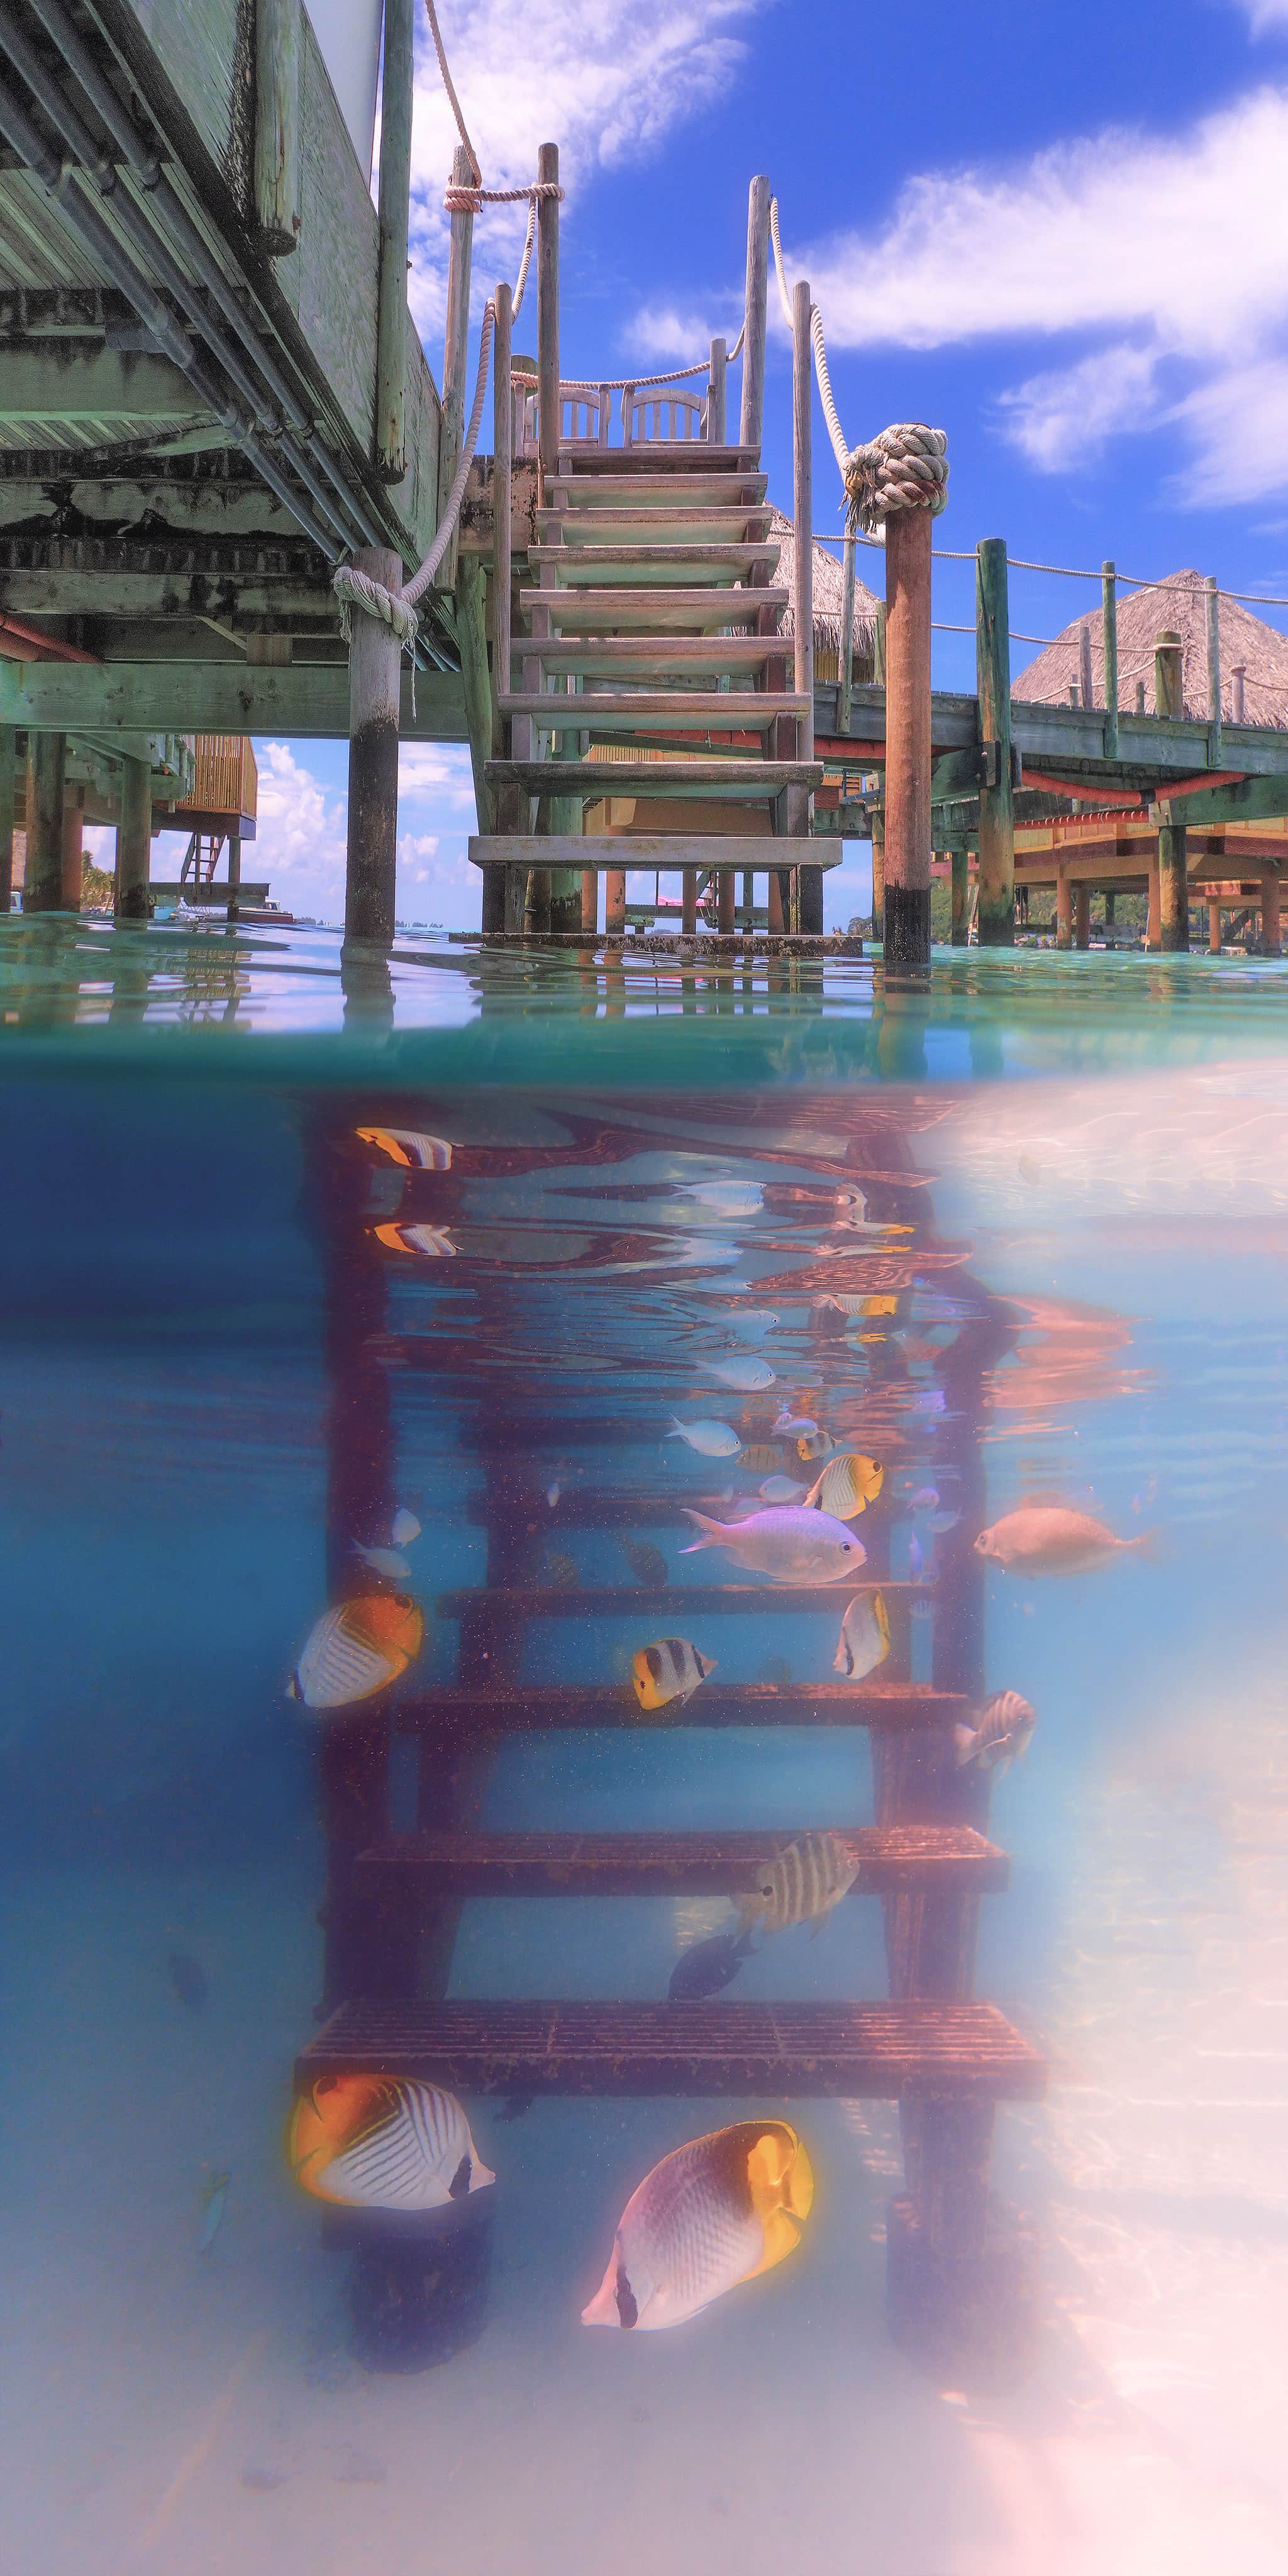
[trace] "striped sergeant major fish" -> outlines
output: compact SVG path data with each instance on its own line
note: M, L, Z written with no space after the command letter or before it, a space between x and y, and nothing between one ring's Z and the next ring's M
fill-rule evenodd
M958 1723L953 1730L957 1766L973 1764L986 1771L995 1770L1000 1781L1013 1760L1025 1756L1037 1722L1032 1706L1019 1693L1009 1690L991 1696L975 1715L973 1725Z
M632 1660L633 1685L640 1707L646 1711L655 1711L676 1700L684 1703L716 1667L715 1661L705 1657L687 1640L667 1637L640 1649Z
M739 1895L737 1901L744 1926L759 1922L766 1933L773 1933L810 1920L818 1927L828 1912L844 1897L858 1876L859 1860L851 1847L836 1833L828 1830L804 1834L783 1850L765 1868L754 1891Z

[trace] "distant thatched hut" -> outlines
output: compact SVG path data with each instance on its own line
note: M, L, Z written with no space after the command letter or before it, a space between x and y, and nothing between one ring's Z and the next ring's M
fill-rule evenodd
M844 599L843 567L840 558L815 541L813 548L813 626L816 681L821 684L834 683L839 677L841 631ZM861 684L872 680L878 600L856 577L853 661L853 679ZM792 520L776 509L771 510L769 536L781 548L774 584L791 592L794 579L795 533ZM795 632L790 605L782 620L782 631L789 636Z
M1203 575L1185 569L1138 592L1120 586L1117 611L1119 711L1130 713L1135 706L1137 682L1143 682L1145 710L1154 712L1154 645L1159 631L1169 630L1182 636L1185 715L1200 719L1209 716L1207 682L1206 593ZM1219 605L1223 719L1288 729L1288 638L1255 616L1239 602L1222 595ZM1012 682L1012 698L1033 703L1068 703L1071 684L1078 684L1083 627L1089 630L1094 705L1104 706L1101 619L1098 607L1071 622Z

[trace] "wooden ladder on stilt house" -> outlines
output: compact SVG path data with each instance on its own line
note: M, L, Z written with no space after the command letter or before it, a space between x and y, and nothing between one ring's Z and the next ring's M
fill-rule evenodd
M888 2309L895 2338L937 2365L969 2348L1003 2354L1026 2337L1032 2314L1032 2248L1022 2229L1000 2220L987 2185L994 2108L1041 2096L1043 2059L994 2006L971 1999L979 1899L1007 1886L1007 1859L987 1838L988 1775L954 1764L951 1729L982 1697L982 1572L970 1542L984 1503L979 1441L982 1378L1007 1338L989 1299L953 1272L960 1329L942 1371L950 1408L926 1464L954 1476L965 1510L933 1584L889 1579L891 1510L864 1514L865 1587L884 1594L893 1638L888 1661L866 1682L708 1683L683 1709L645 1719L628 1683L534 1683L524 1678L524 1642L537 1622L627 1619L636 1645L679 1623L707 1639L713 1621L826 1612L838 1622L851 1591L705 1582L565 1589L540 1579L546 1546L566 1534L609 1531L618 1539L688 1530L676 1495L615 1489L595 1473L608 1442L639 1427L506 1410L505 1428L479 1413L478 1483L468 1513L486 1529L485 1581L439 1597L437 1615L458 1627L456 1680L396 1697L386 1719L355 1716L356 1763L341 1723L324 1746L331 1835L327 1994L334 2009L296 2064L299 2088L355 2071L429 2079L465 2097L661 2096L784 2106L826 2096L899 2102L907 2189L888 2211ZM862 1863L853 1895L884 1904L890 1998L855 2002L457 2000L448 1991L462 1905L496 1895L735 1895L811 1821L805 1816L777 1831L494 1832L480 1822L494 1748L517 1733L647 1726L660 1738L676 1728L837 1728L871 1735L875 1820L855 1832ZM862 1183L873 1215L908 1226L897 1305L871 1363L885 1399L897 1398L907 1367L892 1336L945 1257L929 1249L927 1193L901 1185L896 1141L886 1127L865 1155L853 1140L844 1176ZM358 1478L332 1465L332 1498L391 1507L397 1478L367 1453L371 1420L389 1421L389 1394L372 1403L373 1351L414 1366L415 1346L376 1325L370 1263L340 1264L358 1290L354 1382L333 1389L333 1438L360 1445ZM409 1175L402 1216L443 1224L468 1183L473 1223L481 1223L488 1152L459 1149L452 1174ZM389 1831L387 1767L394 1740L414 1743L418 1785L415 1830ZM823 1409L843 1318L819 1315L811 1367ZM932 1679L914 1678L916 1614L929 1607L934 1623ZM385 1114L424 1122L447 1113L402 1100ZM810 1282L787 1276L774 1293L798 1297ZM501 1158L508 1178L526 1165L519 1147Z

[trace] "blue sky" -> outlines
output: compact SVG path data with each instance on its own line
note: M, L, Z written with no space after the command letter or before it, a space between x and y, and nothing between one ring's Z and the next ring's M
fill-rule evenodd
M808 276L823 316L841 420L852 443L896 419L921 418L947 429L952 483L937 542L964 549L1000 533L1015 556L1154 576L1192 565L1238 590L1288 592L1288 0L995 0L985 8L925 0L919 16L810 0L439 0L457 88L490 185L530 178L540 140L562 147L562 362L565 374L650 372L701 353L712 330L736 331L741 307L748 179L764 169L778 192L788 276ZM260 743L261 827L255 867L285 904L335 920L343 908L345 745ZM403 756L399 916L465 927L477 922L478 885L463 856L474 813L466 753L411 746ZM414 305L436 379L441 375L444 227L440 194L455 134L422 26L415 115ZM1043 576L1012 574L1011 626L1044 638L1094 601L1091 589ZM765 455L773 498L790 502L789 368L773 290ZM475 301L517 265L523 216L498 209L476 226ZM815 529L840 528L840 483L815 405ZM974 619L971 566L936 565L936 618L946 627ZM867 853L854 848L828 881L829 921L867 906ZM973 685L971 637L941 631L935 638L936 685ZM531 345L536 315L525 306L515 345Z

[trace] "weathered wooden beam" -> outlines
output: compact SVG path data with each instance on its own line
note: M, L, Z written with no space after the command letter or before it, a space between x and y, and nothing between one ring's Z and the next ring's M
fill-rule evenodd
M707 443L724 446L726 438L727 371L727 351L725 337L711 337L710 348L706 434Z
M538 436L541 500L544 504L546 481L557 473L561 433L559 271L559 199L552 194L538 199L536 232L538 355ZM556 144L546 143L538 147L537 181L558 184L559 152Z
M473 213L458 209L451 213L445 315L442 408L438 471L437 519L440 524L460 460L464 437L472 251ZM458 145L453 155L452 186L466 189L476 184L478 175L467 147ZM437 577L444 588L454 588L458 548L458 531L454 530Z
M160 355L107 347L88 349L82 339L8 343L0 373L0 441L6 423L49 418L69 423L87 420L102 421L111 435L120 434L111 426L122 421L149 425L193 420L203 409L190 384L177 367Z
M755 175L750 182L746 259L743 364L740 424L740 445L758 451L762 440L765 384L769 235L769 211L772 192L768 176Z
M120 921L145 921L149 918L148 897L151 844L151 774L147 762L127 755L122 762L120 806L116 840L115 914Z
M375 450L377 470L383 482L399 483L406 474L407 287L415 10L416 0L384 0L382 98L378 196L379 246Z
M0 661L0 722L30 729L104 735L202 732L343 740L349 733L349 673L345 663L255 670L241 662L72 665ZM400 733L414 741L465 742L469 738L461 674L422 671L416 675L414 716L410 668L402 671Z
M59 910L61 901L63 812L65 791L66 735L59 730L33 735L29 743L26 806L26 858L23 894L24 915Z
M1113 559L1106 559L1102 566L1102 637L1105 715L1104 748L1106 760L1118 758L1118 669L1116 568Z
M275 258L295 251L301 226L301 145L300 78L303 37L301 0L255 0L255 113L254 182L255 210L266 250Z
M709 835L669 832L580 837L556 835L505 835L503 844L472 836L467 846L470 864L485 868L500 861L518 868L540 866L609 872L631 870L760 871L800 864L808 850L808 863L826 870L840 865L844 854L821 845L816 858L813 844L792 843L771 835Z
M980 787L978 936L980 946L1011 946L1014 938L1014 813L1011 740L1008 571L1005 539L982 539L976 551L976 642L979 738L988 763L989 777Z
M1214 770L1222 766L1222 686L1218 587L1214 576L1207 576L1205 586L1207 688L1209 726L1208 731L1208 763Z
M13 897L13 844L17 775L16 732L12 726L4 725L0 727L0 913L11 912Z
M493 756L493 704L485 625L486 572L480 556L465 556L458 563L455 587L455 624L467 718L479 832L489 834L493 829L493 797L485 775L486 764Z
M398 780L401 642L380 619L355 611L350 652L349 777L345 937L389 946L394 936L397 859ZM391 591L400 589L402 578L401 559L388 548L362 548L353 556L354 567Z

